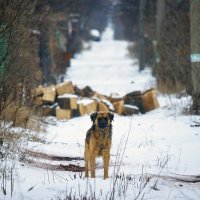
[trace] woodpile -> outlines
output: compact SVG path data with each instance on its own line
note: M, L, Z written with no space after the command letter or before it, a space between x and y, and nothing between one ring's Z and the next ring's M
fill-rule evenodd
M32 90L33 99L34 105L40 107L44 116L52 115L56 116L58 120L70 119L74 117L82 116L88 114L98 111L111 111L116 113L120 115L131 115L140 113L144 113L155 109L159 107L159 105L155 89L150 89L142 93L141 91L134 91L129 93L122 97L116 94L112 94L109 96L104 95L92 90L89 86L84 87L86 88L81 89L76 86L75 87L71 81L66 81L57 85L51 85L47 87L40 86Z
M146 111L150 111L155 109L159 107L159 105L158 101L156 97L156 91L155 89L152 89L145 91L142 96L142 100L144 109Z

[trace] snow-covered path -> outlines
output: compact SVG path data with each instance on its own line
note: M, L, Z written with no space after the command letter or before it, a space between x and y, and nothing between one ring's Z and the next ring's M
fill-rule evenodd
M84 195L91 198L104 200L110 198L114 183L116 191L114 199L128 199L126 200L141 199L164 200L171 200L175 199L186 200L191 199L196 200L200 200L200 187L198 183L187 183L175 181L170 181L163 178L154 177L148 182L147 174L162 176L174 176L174 174L193 175L200 175L200 158L198 154L200 147L200 137L199 128L191 127L192 120L198 120L198 116L185 116L181 114L182 109L191 102L189 97L178 99L172 96L168 97L159 95L160 108L144 115L136 115L129 117L120 116L116 114L113 124L113 137L111 153L111 160L109 169L110 179L103 180L102 160L98 158L97 163L98 168L96 172L97 177L94 179L85 179L83 173L75 173L63 171L53 171L36 168L18 163L16 167L17 181L16 179L13 196L0 194L0 199L29 200L47 200L66 199L67 194L78 199L83 199ZM127 43L123 41L112 41L112 31L109 27L103 35L103 39L100 43L93 42L90 50L85 51L79 55L72 61L72 65L67 72L66 79L70 79L74 83L81 87L88 85L97 91L104 94L117 93L121 95L131 91L148 89L155 84L154 80L148 68L140 74L138 71L137 61L131 60L127 55ZM91 124L90 117L87 115L80 117L65 121L57 121L56 118L45 118L46 132L43 134L46 139L46 143L34 142L29 142L28 147L32 150L62 156L83 157L85 133L90 128ZM45 159L36 159L44 163L50 162L52 164L65 164L65 161L49 161ZM74 163L84 166L83 160ZM117 173L121 174L122 178L115 179ZM145 186L144 190L141 189Z
M92 42L92 46L90 50L85 51L79 55L77 55L76 59L72 59L71 66L67 71L67 79L73 80L74 83L81 87L88 85L98 92L108 95L111 93L117 93L121 95L125 95L126 93L138 90L143 90L148 89L154 86L154 78L150 75L150 71L147 69L141 73L138 72L138 62L136 59L134 60L128 57L128 42L124 41L113 41L113 30L109 26L103 34L101 42Z

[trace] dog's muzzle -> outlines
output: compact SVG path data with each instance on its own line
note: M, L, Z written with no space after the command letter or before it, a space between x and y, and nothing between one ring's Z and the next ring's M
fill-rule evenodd
M98 124L99 128L103 128L102 129L107 127L108 123L108 119L106 118L99 118L98 120Z

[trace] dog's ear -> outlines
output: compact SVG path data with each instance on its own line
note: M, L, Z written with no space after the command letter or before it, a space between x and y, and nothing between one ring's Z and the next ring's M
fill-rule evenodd
M90 117L92 122L94 123L96 119L97 115L97 112L96 112L90 115Z
M109 111L108 115L111 121L115 120L114 119L114 114L110 112Z

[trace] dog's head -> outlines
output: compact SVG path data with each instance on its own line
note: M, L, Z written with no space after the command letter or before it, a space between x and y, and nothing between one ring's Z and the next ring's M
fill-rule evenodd
M111 125L111 124L114 119L114 114L110 112L106 112L100 111L101 112L96 112L90 115L90 117L94 125L98 126L101 129L103 129Z

